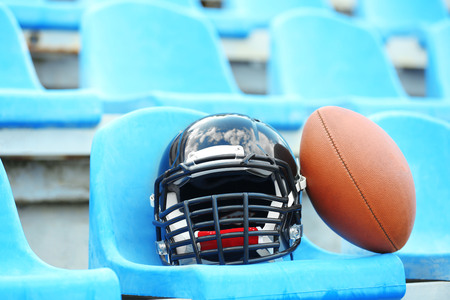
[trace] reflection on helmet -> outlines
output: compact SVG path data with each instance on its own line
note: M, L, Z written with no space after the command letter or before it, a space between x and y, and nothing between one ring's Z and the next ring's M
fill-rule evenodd
M160 174L155 183L154 207L157 242L157 250L164 264L174 265L194 263L221 264L246 264L274 260L289 254L299 245L301 237L301 223L300 182L303 178L298 173L298 167L292 153L284 139L271 127L257 120L239 114L223 114L209 116L194 122L176 137L168 147L161 161Z

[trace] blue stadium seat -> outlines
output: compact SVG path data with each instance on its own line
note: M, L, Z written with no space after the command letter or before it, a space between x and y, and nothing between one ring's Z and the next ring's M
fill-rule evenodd
M280 0L276 1L268 0L222 0L222 8L207 8L203 10L208 19L210 19L222 37L242 38L248 36L253 30L262 28L267 29L271 20L277 15L295 8L306 7L313 7L331 11L332 7L327 0Z
M2 299L40 299L44 300L53 299L93 299L97 300L101 299L120 300L120 289L117 277L110 269L84 270L69 270L53 267L40 260L30 247L23 232L7 176L3 165L0 160L0 221L2 225L0 231L0 294Z
M103 110L102 105L97 95L87 91L60 91L58 90L45 92L26 90L13 89L6 90L0 89L0 128L19 128L17 127L28 128L57 127L83 128L92 127L98 125L102 117Z
M72 90L60 91L45 90L39 81L25 41L16 20L7 7L0 3L0 122L0 127L46 127L50 126L63 127L89 127L98 124L101 118L102 110L101 102L95 94L85 91Z
M0 3L6 4L11 10L17 19L22 28L31 29L50 29L73 30L78 30L83 13L92 5L101 2L105 2L110 0L24 0L0 0ZM171 0L172 3L185 6L186 7L198 8L200 6L200 2L196 0Z
M443 21L433 26L430 26L426 31L426 41L428 56L428 62L426 70L426 92L428 97L434 97L450 99L450 37L450 18L449 20Z
M267 123L279 130L295 130L300 129L307 118L312 112L322 105L329 105L331 103L352 109L354 105L346 99L335 99L331 101L328 99L318 100L313 103L303 101L300 97L295 96L265 95L223 94L189 94L158 92L149 96L149 102L156 106L172 106L198 110L211 114L229 112L239 113L249 115ZM133 102L137 102L134 107L138 107L142 102L135 98Z
M191 123L206 114L197 111L170 107L157 107L134 111L102 127L94 137L91 154L90 193L90 268L111 267L120 278L122 294L161 297L175 297L197 299L267 299L318 298L325 299L346 298L402 298L406 289L403 266L396 255L375 255L364 257L351 257L323 251L304 238L294 255L296 260L240 266L215 266L201 265L179 266L163 266L155 248L156 231L152 223L154 216L149 197L153 192L153 185L157 175L162 152L175 135Z
M0 48L0 89L9 88L14 89L14 88L38 90L43 88L39 81L36 73L24 38L22 32L17 23L17 21L8 8L0 3L0 45L2 45Z
M93 88L105 95L114 97L118 96L137 95L155 90L188 93L235 93L239 91L215 31L207 21L197 13L173 5L147 1L108 1L89 10L83 19L81 28L82 46L80 57L80 85L84 88Z
M0 3L6 4L11 10L18 21L22 28L33 29L66 29L73 30L78 28L80 19L87 3L97 0L83 0L63 1L41 0L0 0Z
M296 105L293 100L280 97L246 96L240 91L234 79L228 62L219 44L219 40L213 27L195 10L182 10L176 6L155 1L110 1L91 8L85 16L81 26L82 46L80 57L80 79L81 87L99 91L105 113L125 113L139 108L166 105L190 108L200 108L209 113L214 113L221 109L227 111L231 109L241 112L258 110L257 116L278 128L299 128L306 114L299 107L289 110Z
M404 247L396 253L402 261L405 267L406 278L413 280L450 280L450 241L448 237L449 220L447 214L450 209L450 189L448 183L450 179L450 153L448 149L450 142L450 123L421 114L398 111L391 111L373 115L371 119L379 125L393 138L404 154L412 171L416 189L416 219L410 238ZM345 252L360 253L362 252L354 246L347 244L344 248Z
M319 98L312 101L307 101L303 98L295 95L255 95L233 94L192 94L161 92L155 92L138 97L120 97L113 99L109 99L104 103L105 110L127 113L140 108L155 106L171 106L199 110L209 114L229 112L235 112L250 115L267 123L279 130L295 130L301 128L304 122L311 113L322 106L333 105L342 107L356 111L366 116L389 110L402 110L411 112L422 113L450 121L450 101L443 101L439 99L426 99L426 101L411 101L411 99L394 97L386 98L377 98L375 102L372 97L353 97Z
M445 120L450 122L450 101L444 101L441 99L427 99L423 101L411 101L411 99L385 98L381 98L376 101L369 97L346 97L347 101L352 105L351 108L355 111L366 116L371 116L371 115L387 111L396 110L406 111L412 113L426 114L426 115ZM336 105L340 106L339 101ZM333 104L330 100L330 104L333 105Z
M274 20L271 25L271 53L268 72L268 83L270 94L297 94L304 98L309 99L332 97L361 96L378 98L383 97L402 97L406 96L394 68L390 62L377 35L368 29L345 16L309 9L299 9L281 15Z
M422 38L422 31L424 27L448 18L448 10L443 0L430 0L426 1L420 0L358 0L354 15L365 21L376 28L385 39L394 36L416 36L421 42Z

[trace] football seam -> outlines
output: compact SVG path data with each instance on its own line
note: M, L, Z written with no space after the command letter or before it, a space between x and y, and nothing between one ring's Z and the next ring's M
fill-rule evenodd
M348 174L352 182L357 189L364 202L368 208L370 212L385 235L395 250L399 250L398 249L386 231L369 204L364 194L360 188L356 180L352 174L347 164L343 158L337 146L335 141L332 136L326 124L324 119L319 111L317 109L317 113L323 128L325 131L330 141L333 148L337 154L341 163Z

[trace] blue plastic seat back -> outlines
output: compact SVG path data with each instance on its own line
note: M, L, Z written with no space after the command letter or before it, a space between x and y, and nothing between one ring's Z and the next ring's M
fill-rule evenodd
M164 150L178 133L190 124L205 115L197 111L174 108L163 107L145 109L128 114L110 125L106 126L98 131L94 138L91 154L90 242L90 264L103 250L110 251L111 247L106 245L111 242L119 253L129 261L149 265L160 265L161 261L156 252L155 243L155 228L152 222L154 220L153 209L150 204L149 198L153 191L155 179L158 175L159 164ZM108 228L104 228L104 224L109 224Z
M0 0L1 3L9 4L13 4L30 5L30 6L37 5L47 5L58 4L66 2L70 2L73 4L88 3L93 2L106 1L108 0L69 0L71 1L63 0Z
M0 222L1 226L0 231L0 293L3 299L101 299L120 299L119 283L116 275L109 269L87 270L69 270L56 268L45 263L32 251L26 239L21 225L9 182L3 165L0 160Z
M0 252L1 262L0 275L14 275L11 270L16 270L18 273L28 269L29 274L33 272L35 267L39 265L36 259L37 258L29 246L23 231L21 225L13 196L7 175L1 161L0 162L0 224L2 224L0 231Z
M429 28L427 31L427 36L426 40L427 44L428 60L426 71L426 92L428 97L439 97L450 98L450 19Z
M416 210L416 219L412 233L406 245L399 253L426 253L430 254L443 253L450 254L450 246L448 232L450 222L447 214L450 210L450 189L449 185L450 179L450 123L422 115L403 112L387 112L376 115L371 118L387 132L397 144L404 154L412 171L415 184L417 205Z
M197 9L202 7L201 1L199 0L172 0L171 3L183 6L186 8L192 8Z
M81 18L85 10L94 4L111 1L109 0L0 0L0 3L5 3L11 10L19 22L22 28L33 29L46 29L69 30L78 30L79 28ZM181 5L185 7L190 7L197 8L201 5L199 0L170 0L171 3Z
M295 261L239 266L218 266L196 265L175 267L163 266L156 252L154 218L149 198L152 193L163 151L177 134L193 122L204 116L202 112L170 107L155 107L132 112L102 127L94 137L91 154L90 193L90 250L89 262L91 268L110 266L120 278L122 293L130 295L148 295L160 297L200 299L286 299L306 297L310 299L327 298L400 298L405 294L404 271L399 258L391 254L359 258L330 253L316 247L305 238L294 255ZM344 269L346 276L339 277Z
M57 1L53 0L0 0L0 2L6 3L17 19L22 28L33 29L65 29L74 30L78 29L80 18L84 10L85 6L94 1L103 1L101 0L77 0L67 1L61 0Z
M271 55L268 75L270 92L274 94L297 94L306 98L319 98L347 96L390 97L397 97L405 95L394 68L387 57L376 34L364 27L356 24L346 17L335 14L309 9L300 9L281 15L275 19L271 27Z
M288 11L297 8L306 7L326 9L331 9L331 6L327 0L281 0L277 1L269 0L225 0L223 5L227 8L233 9L240 13L247 15L249 17L255 17L268 20L280 13Z
M277 1L265 0L222 0L220 8L208 8L201 10L213 24L220 36L224 37L239 38L247 38L255 29L262 28L267 29L271 20L277 15L295 8L307 7L328 10L332 10L332 7L327 0L281 0Z
M42 87L38 79L21 30L15 18L6 6L0 3L0 88L42 89Z
M419 26L432 24L448 17L448 11L443 0L428 0L426 1L420 0L358 0L355 11L355 15L362 18L382 31L385 36L396 34L417 34L417 30Z
M123 2L110 1L101 4L87 13L82 23L82 47L80 57L80 82L83 87L95 88L108 95L121 95L147 92L157 90L163 91L209 93L213 92L224 93L237 92L238 88L232 74L231 69L219 44L218 37L208 22L197 13L169 4L164 5L158 1L131 1Z

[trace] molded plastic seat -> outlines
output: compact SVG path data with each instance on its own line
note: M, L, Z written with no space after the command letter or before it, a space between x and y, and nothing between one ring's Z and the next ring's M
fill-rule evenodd
M85 8L88 3L97 0L83 0L63 1L41 0L0 0L0 2L6 4L11 10L23 28L40 29L78 29L80 18Z
M384 38L388 38L392 36L415 36L422 40L421 33L424 27L448 18L448 11L443 0L429 0L425 1L421 0L358 0L354 14L358 17L376 28L381 33Z
M272 94L297 94L305 98L319 98L347 96L386 97L401 97L406 96L394 68L390 62L377 35L368 29L344 16L307 9L301 9L286 13L276 18L271 25L271 55L268 73L269 89Z
M52 29L75 30L79 28L81 19L84 12L93 4L110 0L76 0L66 1L62 0L58 1L52 0L0 0L0 3L3 2L9 7L23 28L38 29ZM195 8L200 4L195 0L171 0L172 3Z
M407 279L428 280L450 280L450 248L448 211L450 211L450 154L449 150L450 140L450 123L424 115L399 111L392 111L374 115L370 117L389 134L401 149L409 164L415 181L417 206L415 224L409 240L404 247L396 253L400 257L404 264ZM346 252L359 252L355 247L347 245Z
M98 125L102 117L103 110L102 105L97 95L88 91L61 91L57 90L53 91L38 91L14 89L0 89L0 127L4 128L23 127L31 128L54 127L62 127L81 128L92 127Z
M426 71L426 92L428 97L441 97L450 99L450 37L450 19L427 28L426 34L426 40L428 55L428 63Z
M27 47L20 28L16 20L7 7L0 2L0 127L45 127L49 126L66 127L87 127L97 125L101 119L102 109L100 100L95 94L85 91L73 90L55 91L45 90L38 79Z
M347 101L352 104L352 109L357 112L366 116L370 116L378 113L395 110L399 110L412 113L418 113L442 119L450 122L450 101L442 101L442 99L427 99L423 101L412 101L409 99L404 98L400 99L396 98L381 98L373 102L373 98L365 97L353 97L347 98L346 96ZM338 101L337 104L333 104L334 99L330 99L329 105L335 105L342 106Z
M22 229L7 176L2 164L0 161L0 221L2 225L0 231L0 294L3 299L40 299L44 300L51 299L106 299L111 300L120 299L120 290L117 276L110 269L84 270L65 270L48 265L39 259L29 246Z
M352 257L326 252L314 246L305 237L294 255L295 261L286 261L239 266L213 266L209 265L163 266L155 248L156 231L153 225L154 213L149 200L158 171L162 153L172 139L189 124L206 115L198 111L169 107L159 107L138 110L121 117L101 128L94 137L91 154L90 193L90 267L111 267L119 277L123 294L162 297L175 297L197 299L275 299L303 297L310 299L315 298L402 298L406 289L403 267L400 260L393 254L362 257Z
M192 94L161 92L155 92L140 96L111 98L104 101L104 110L109 111L119 111L124 114L140 108L158 106L171 106L199 110L209 114L229 112L240 113L250 115L267 123L279 130L296 130L301 128L304 122L311 113L322 106L333 105L347 108L367 116L384 111L393 110L403 110L412 112L423 113L450 121L450 101L443 101L439 99L428 99L424 101L412 101L407 98L379 98L375 101L369 97L354 97L318 98L313 101L308 101L296 95L256 95L234 94Z
M36 74L25 40L15 18L6 6L0 3L0 59L0 89L9 88L32 89L36 90L43 89Z
M245 95L240 93L236 94L189 94L158 92L151 94L148 98L147 104L155 106L170 106L200 110L209 114L229 112L239 113L249 115L271 125L273 127L279 130L296 130L301 128L308 116L322 104L327 106L331 103L353 109L353 105L346 99L342 99L330 101L328 99L318 100L313 103L304 102L300 97L296 96ZM131 106L129 111L142 104L143 100L138 98L130 101ZM122 101L121 106L125 105Z
M82 46L80 57L80 83L83 88L94 88L106 96L134 95L156 90L187 93L235 93L239 91L215 32L209 23L197 13L173 5L147 1L109 1L94 7L86 13L81 26Z
M313 7L331 11L332 7L327 0L280 0L276 1L268 0L223 0L221 8L207 8L203 10L205 14L212 22L222 37L228 37L239 38L246 37L250 34L252 30L260 28L268 28L270 21L277 15L295 8L306 7Z

